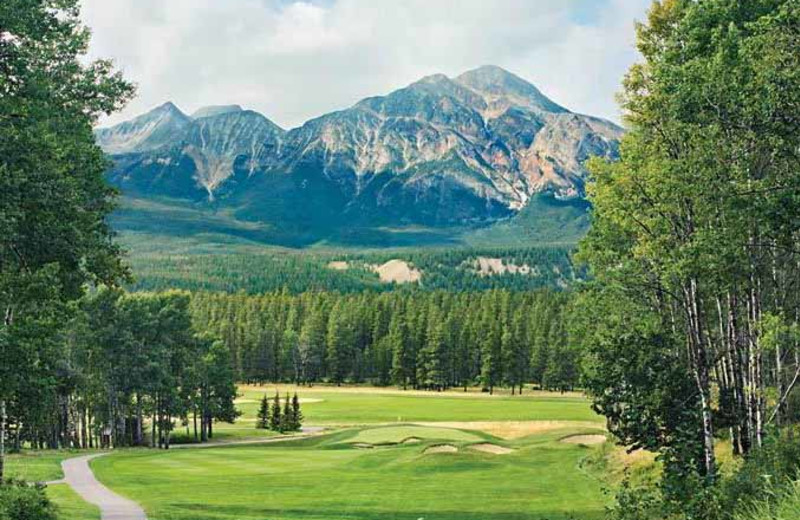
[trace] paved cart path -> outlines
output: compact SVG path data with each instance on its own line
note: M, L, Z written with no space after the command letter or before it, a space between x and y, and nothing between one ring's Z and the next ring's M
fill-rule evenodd
M91 470L89 462L93 459L107 454L96 454L64 460L61 464L65 475L63 482L69 485L86 501L100 507L102 520L146 520L145 512L139 505L114 493L98 481Z

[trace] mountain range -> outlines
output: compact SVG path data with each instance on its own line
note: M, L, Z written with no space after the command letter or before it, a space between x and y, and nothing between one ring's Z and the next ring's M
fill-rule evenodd
M512 221L537 210L532 206L546 204L548 215L561 205L578 218L585 218L584 189L586 160L592 156L616 158L623 129L607 120L574 113L552 101L529 82L496 66L485 66L451 78L444 75L429 76L387 95L364 99L348 109L326 114L287 132L260 113L234 105L205 107L188 116L170 101L135 119L95 131L97 142L113 160L108 179L122 190L127 202L117 218L118 228L183 234L210 230L283 245L307 245L321 241L336 241L356 230L395 236L424 231L445 238L451 230L474 229ZM173 214L194 221L190 229L164 218L165 207ZM549 223L527 217L527 225L546 227Z

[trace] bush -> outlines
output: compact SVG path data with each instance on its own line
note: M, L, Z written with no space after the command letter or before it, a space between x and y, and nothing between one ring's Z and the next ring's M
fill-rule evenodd
M57 520L55 507L48 499L42 486L31 486L21 481L7 481L0 484L0 520Z
M753 452L744 462L737 472L723 483L722 494L724 500L725 510L733 511L750 506L757 500L762 500L780 493L790 485L800 472L800 438L785 434L768 436L763 447Z

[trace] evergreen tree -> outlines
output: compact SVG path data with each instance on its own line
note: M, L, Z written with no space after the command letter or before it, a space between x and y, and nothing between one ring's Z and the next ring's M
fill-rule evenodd
M283 433L294 430L293 423L293 412L290 398L288 392L285 397L284 405L279 424L279 431Z
M303 417L301 409L300 401L296 392L292 399L292 429L295 431L300 431L302 428Z
M265 393L260 403L260 407L258 412L256 426L257 429L269 429L270 423L270 416L269 401Z
M281 431L282 421L281 407L279 395L277 390L273 400L271 412L269 429L273 431Z

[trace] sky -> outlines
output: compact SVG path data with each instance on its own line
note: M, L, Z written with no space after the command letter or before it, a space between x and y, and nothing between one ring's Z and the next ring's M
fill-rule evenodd
M620 116L615 97L626 69L639 58L634 47L634 21L643 19L651 0L83 0L83 18L93 32L91 58L110 58L138 88L138 95L125 110L101 122L106 126L132 117L170 100L188 114L205 105L236 104L260 112L287 129L328 112L349 107L364 97L386 94L429 74L442 73L452 76L485 64L498 65L532 82L550 98L571 110L619 121Z

